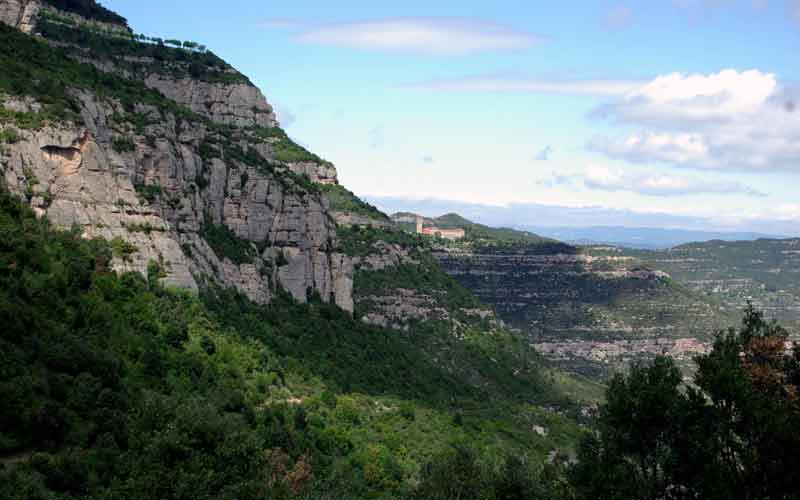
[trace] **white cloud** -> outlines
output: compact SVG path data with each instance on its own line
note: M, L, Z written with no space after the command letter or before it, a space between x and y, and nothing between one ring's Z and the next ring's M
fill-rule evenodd
M437 17L400 17L358 22L337 23L310 27L295 37L298 42L379 51L405 52L434 55L464 55L473 53L527 49L546 40L547 38L500 24L476 19Z
M765 196L754 189L737 182L721 181L711 181L695 177L681 175L650 173L632 173L624 170L595 165L589 165L584 175L580 177L587 188L596 190L611 191L625 191L650 196L679 196L703 194L742 194L750 196Z
M548 161L555 150L552 146L548 145L537 153L534 159L538 161Z
M631 25L633 21L634 15L632 10L625 6L618 6L609 11L605 17L604 22L605 26L609 29L623 29Z
M600 226L654 228L652 227L709 231L741 231L777 234L800 235L800 206L785 205L772 210L754 213L742 218L740 210L733 214L710 217L693 208L688 211L677 208L669 212L654 210L634 210L595 206L550 205L533 203L511 203L504 205L490 205L467 201L448 200L414 195L384 195L359 193L365 199L389 213L400 211L409 211L435 216L445 213L456 212L474 221L498 227L563 226L589 227ZM733 239L742 239L743 235L738 235Z
M798 92L779 83L775 75L754 70L741 72L726 70L715 74L705 75L687 75L676 73L659 77L595 111L595 115L612 119L618 123L641 129L617 139L600 138L590 142L590 148L614 157L640 163L665 162L684 167L730 170L771 171L800 171L800 113L795 113Z
M635 89L644 82L624 80L552 80L499 76L472 76L455 79L437 80L401 86L406 89L421 90L479 92L513 92L547 94L610 96L620 96Z

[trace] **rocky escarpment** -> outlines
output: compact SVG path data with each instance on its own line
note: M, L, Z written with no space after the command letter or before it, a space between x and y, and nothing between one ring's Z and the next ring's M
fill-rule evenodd
M718 307L676 284L666 272L640 266L640 261L629 256L612 253L595 255L577 248L568 253L543 251L535 245L514 247L495 246L451 248L441 247L434 254L447 272L486 303L494 307L499 317L525 334L547 355L558 361L572 360L564 366L589 374L596 375L630 361L652 355L659 350L680 352L688 356L703 349L705 344L695 339L707 340L714 331L726 324Z
M30 33L34 26L34 20L42 6L40 1L36 0L7 0L0 3L0 22L20 30L25 33Z
M278 123L273 109L259 90L248 83L236 83L230 84L215 82L198 81L191 78L172 78L159 74L150 74L144 80L145 85L156 89L168 98L186 106L194 112L206 116L217 123L243 127L249 126L276 127ZM149 64L154 61L142 61Z
M86 237L100 236L112 241L115 267L157 276L167 284L193 289L214 283L238 289L253 300L265 304L281 287L303 302L312 294L352 311L353 264L348 257L336 251L336 225L329 213L329 203L314 181L336 183L335 169L294 144L278 129L272 109L258 89L237 77L228 82L207 78L196 81L131 71L121 57L104 53L93 66L110 71L117 79L111 88L106 80L102 89L91 86L97 75L73 62L66 70L79 76L73 88L58 89L57 103L66 102L64 109L53 110L52 99L31 88L30 95L2 92L2 132L12 139L3 145L0 159L6 185L14 192L26 197L37 211L62 227L78 227ZM65 50L64 55L85 61L96 56L91 42L81 46L76 40L95 40L67 34L87 27L52 25L44 37L61 48L48 48L24 35L4 34L8 43L19 44L36 57L50 57L44 51ZM19 29L30 2L0 1L3 22ZM159 47L162 62L174 74L188 55ZM127 39L125 51L150 53L152 48ZM119 41L116 35L89 30L90 37L108 36L110 46ZM154 68L154 62L144 57L137 69Z

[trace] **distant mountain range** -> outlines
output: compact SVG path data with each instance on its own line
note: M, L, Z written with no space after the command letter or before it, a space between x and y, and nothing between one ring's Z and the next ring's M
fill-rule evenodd
M783 236L751 232L718 232L663 228L641 227L603 226L579 227L558 227L520 226L519 229L534 232L544 237L555 239L568 243L576 245L609 244L636 249L665 249L688 243L717 240L726 241L748 241L762 239L781 239L787 237Z

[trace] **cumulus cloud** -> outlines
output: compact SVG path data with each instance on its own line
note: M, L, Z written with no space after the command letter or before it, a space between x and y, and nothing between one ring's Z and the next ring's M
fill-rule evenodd
M535 156L535 160L540 161L548 161L555 150L549 144L547 146L540 150Z
M617 30L627 28L632 24L634 16L633 11L629 8L625 6L617 6L607 13L604 20L604 25L609 29Z
M432 55L464 55L476 53L527 49L546 40L544 37L508 26L478 19L438 17L398 17L367 21L337 23L308 27L294 38L298 41L304 43L370 50L414 53Z
M661 76L618 99L595 110L592 114L634 128L635 132L616 138L596 138L590 142L589 147L613 157L641 163L665 162L684 167L732 170L771 171L775 170L800 171L800 113L794 112L798 98L798 90L780 84L775 75L754 70L746 71L725 70L715 74L703 75L688 75L677 73Z
M625 80L554 80L505 76L488 75L486 76L470 76L452 79L433 80L425 82L404 85L400 88L416 90L452 91L465 92L505 92L547 94L609 96L620 96L641 86L644 82Z
M750 196L765 196L761 192L737 182L723 181L711 181L695 177L670 174L629 172L621 169L614 169L603 166L590 165L582 178L583 183L588 189L608 191L625 191L650 196L660 196L665 197L704 194L742 194Z

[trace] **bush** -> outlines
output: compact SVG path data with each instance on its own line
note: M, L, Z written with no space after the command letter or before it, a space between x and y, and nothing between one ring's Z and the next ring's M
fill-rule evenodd
M119 137L112 140L112 147L116 152L121 153L132 152L136 150L136 146L132 139L125 137Z

